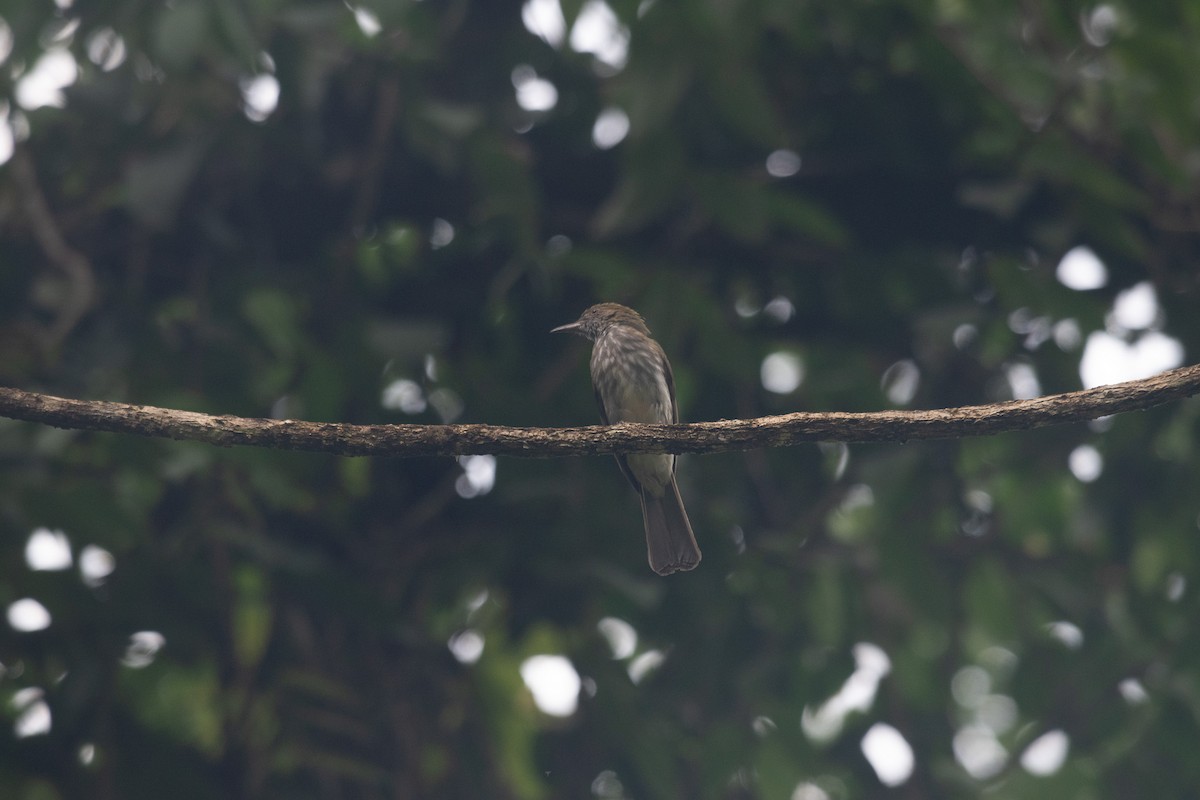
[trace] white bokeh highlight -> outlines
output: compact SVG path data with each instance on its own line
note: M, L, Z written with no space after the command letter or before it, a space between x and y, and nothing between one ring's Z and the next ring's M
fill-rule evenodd
M23 598L15 601L8 606L7 613L7 621L14 630L21 632L35 632L48 628L53 620L47 608L36 600L31 598Z
M1128 331L1133 331L1149 329L1155 324L1159 316L1159 306L1155 289L1151 283L1144 281L1118 293L1107 321L1112 326Z
M913 750L901 733L895 728L885 723L876 723L867 731L861 742L861 750L882 784L889 786L897 786L906 782L913 772L915 761Z
M635 684L639 684L649 675L660 667L665 661L665 655L662 651L655 649L644 652L630 662L627 670L631 680Z
M1020 362L1007 364L1004 369L1007 381L1014 400L1027 400L1039 397L1043 392L1035 370L1031 364Z
M1084 642L1084 632L1076 625L1068 621L1060 620L1045 624L1044 628L1049 635L1071 650L1077 650L1081 648Z
M542 712L552 716L565 717L572 715L577 710L581 681L571 661L562 655L535 655L525 660L520 667L521 678L531 693L535 703Z
M3 18L0 18L0 63L7 61L12 51L15 41L12 29Z
M614 71L618 71L623 68L627 60L630 35L628 29L621 24L617 16L610 6L601 0L587 0L580 12L571 30L569 41L571 48L578 52L591 54L603 65Z
M1080 377L1085 388L1090 388L1150 377L1166 370L1180 366L1184 360L1183 346L1178 340L1156 331L1147 332L1132 342L1103 331L1096 331L1088 335L1080 365Z
M44 691L37 687L25 687L14 692L9 702L18 713L13 725L15 738L25 738L49 733L52 726L52 716L50 708L44 699Z
M1051 335L1056 345L1065 352L1074 351L1081 345L1083 340L1081 328L1076 320L1068 318L1056 322L1053 326Z
M881 387L885 395L892 404L901 406L908 405L914 399L920 384L920 369L912 359L904 359L891 365L883 374L881 378Z
M1039 776L1048 776L1057 773L1064 764L1069 752L1069 737L1064 731L1055 729L1043 734L1032 742L1021 755L1020 764L1028 773Z
M994 776L1004 768L1008 760L1008 752L990 728L982 724L970 724L958 730L952 739L952 748L956 759L966 772L976 779L983 780Z
M803 381L805 373L804 364L800 357L796 354L784 351L779 351L770 354L764 358L760 370L760 376L763 387L768 391L778 394L789 394L797 390Z
M638 639L637 633L631 624L624 620L613 617L604 617L597 624L597 629L609 645L613 659L623 660L632 656L636 650Z
M7 103L0 101L0 166L10 160L13 154L15 145L15 138L9 115L9 107Z
M527 65L519 65L512 70L511 80L515 90L517 103L524 110L537 113L548 112L556 106L558 101L558 93L554 84L547 80L539 77L534 69Z
M794 305L789 298L782 296L775 296L762 307L762 314L774 322L781 324L788 322L796 313Z
M799 784L794 788L790 796L790 800L831 800L830 796L826 791L816 784L807 781Z
M484 495L490 492L494 486L496 478L497 460L495 456L488 455L459 456L459 462L465 472L457 478L455 486L456 492L462 497L468 499Z
M111 28L103 28L92 33L88 38L86 44L86 50L89 60L103 71L108 72L113 70L125 62L127 55L127 50L124 40Z
M615 107L610 107L601 111L594 124L592 134L593 142L598 149L605 150L613 148L627 137L630 127L630 121L627 115L622 109Z
M375 13L368 9L363 7L351 7L357 25L362 33L369 38L373 38L381 32L382 26L378 18Z
M135 632L131 635L124 655L121 660L121 664L134 669L140 669L149 666L166 643L165 637L160 632L147 630Z
M467 629L452 636L447 644L448 648L457 661L464 664L473 664L477 662L484 652L485 644L485 637L477 631L472 629Z
M429 406L423 390L419 384L410 379L402 378L391 381L383 390L381 396L381 406L388 410L397 410L409 415L423 413Z
M116 560L112 553L101 547L94 545L86 545L79 554L79 569L82 580L87 585L93 587L99 586L116 569Z
M1089 13L1084 13L1081 18L1081 29L1089 44L1095 47L1103 47L1108 44L1120 26L1121 20L1116 8L1112 5L1106 3L1098 5Z
M243 111L246 117L254 122L263 122L276 110L280 94L280 84L274 76L269 74L259 74L243 80L239 82L243 100Z
M860 642L854 646L856 668L837 693L824 703L817 707L806 706L802 712L801 725L803 731L809 739L819 742L830 742L841 733L847 716L853 712L864 712L869 710L874 701L880 681L891 671L891 661L882 649L871 643Z
M542 39L555 48L560 47L566 36L566 24L562 9L558 0L527 0L522 9L522 22L527 30Z
M1145 703L1149 698L1149 694L1142 682L1135 678L1126 678L1119 682L1118 686L1118 690L1124 700L1130 705L1139 705Z
M450 222L442 218L435 218L431 225L429 239L431 247L436 250L451 245L456 235L455 228ZM426 375L432 380L436 380L436 375L431 373L430 365L432 356L427 356Z
M51 47L44 52L35 64L33 68L18 80L15 89L15 95L18 105L27 110L32 110L46 106L64 108L66 101L63 90L73 84L78 76L78 67L70 51L63 47Z
M73 560L69 540L62 530L51 530L43 527L34 530L27 541L25 551L25 560L30 569L36 571L58 571L68 569L72 566Z
M784 178L793 176L800 171L802 164L801 156L790 149L779 149L769 153L765 164L768 174L776 178Z
M1098 479L1103 471L1103 459L1099 451L1091 445L1084 444L1077 447L1068 455L1068 467L1076 479L1083 483L1091 483Z
M1056 271L1056 277L1064 286L1079 291L1098 289L1106 285L1108 277L1106 268L1095 252L1085 246L1077 246L1068 251L1059 262Z

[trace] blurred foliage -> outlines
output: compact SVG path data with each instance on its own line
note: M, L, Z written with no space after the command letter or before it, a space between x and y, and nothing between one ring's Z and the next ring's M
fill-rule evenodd
M0 381L27 389L209 412L367 423L473 421L544 426L594 423L584 344L546 334L596 300L624 301L643 312L674 362L684 418L697 421L792 411L954 406L1012 397L1021 374L1046 393L1077 389L1087 337L1105 329L1132 345L1148 333L1115 328L1111 310L1119 292L1148 281L1159 303L1149 327L1199 351L1200 4L971 2L611 2L616 50L598 55L529 32L520 2L177 2L5 0L1 85L18 152L0 168ZM832 446L683 458L679 480L706 558L695 572L661 580L646 568L637 504L609 459L499 462L484 461L341 459L54 430L0 420L0 606L0 782L8 798L523 798L1182 797L1200 785L1200 649L1192 626L1200 611L1200 404L1193 400L1108 420L983 439L890 446ZM566 655L583 680L578 709L566 718L540 712L520 675L528 657ZM51 51L70 52L79 70L60 107L21 108L21 80ZM877 722L894 727L913 749L912 771L893 789L878 777L860 743ZM1083 244L1108 270L1103 286L1076 292L1055 279L1062 254ZM38 528L65 533L74 567L32 571L25 545ZM759 365L774 352L792 354L800 385L783 395L763 389ZM614 107L628 115L628 134L613 148L592 142L597 115ZM513 86L538 78L556 87L552 109L523 109ZM13 602L37 600L51 615L43 630L13 627ZM1049 731L1066 735L1065 758L1039 770L1035 742ZM615 656L600 621L625 620L638 637ZM604 18L601 3L562 2L566 25ZM279 87L277 105L253 96L254 79Z

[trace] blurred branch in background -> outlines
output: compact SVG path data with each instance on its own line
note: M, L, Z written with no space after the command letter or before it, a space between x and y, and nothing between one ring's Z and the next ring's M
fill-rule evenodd
M52 350L68 336L89 308L95 303L96 285L92 267L88 259L66 241L42 191L33 160L25 146L14 149L11 167L14 180L20 193L23 209L33 235L48 263L57 275L42 280L36 301L54 312L53 320L46 325L42 338L43 350Z
M471 424L443 425L358 425L220 416L112 402L72 400L0 387L0 416L61 427L200 441L223 446L241 445L346 455L449 456L484 454L537 457L643 452L710 453L784 446L813 441L868 442L963 438L1089 420L1118 413L1144 409L1200 393L1200 364L1164 372L1150 378L1027 400L937 410L854 413L803 412L744 420L724 420L683 425L622 425L573 428L526 428Z

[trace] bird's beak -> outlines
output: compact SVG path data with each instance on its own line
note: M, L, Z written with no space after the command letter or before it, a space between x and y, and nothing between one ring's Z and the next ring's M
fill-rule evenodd
M556 327L549 332L571 332L579 330L581 322L578 321Z

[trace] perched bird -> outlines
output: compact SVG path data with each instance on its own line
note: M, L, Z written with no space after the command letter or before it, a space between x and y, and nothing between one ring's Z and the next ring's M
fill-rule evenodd
M661 347L651 336L645 321L636 311L617 303L602 303L586 309L577 321L555 328L551 332L573 331L594 343L590 364L592 381L603 422L674 423L679 420L672 369ZM649 564L656 573L663 575L694 569L702 558L680 496L675 477L675 456L667 454L616 455L619 467L641 497Z

